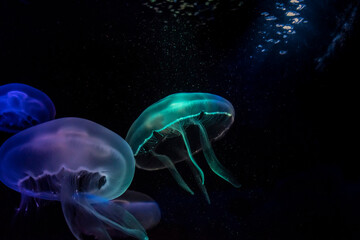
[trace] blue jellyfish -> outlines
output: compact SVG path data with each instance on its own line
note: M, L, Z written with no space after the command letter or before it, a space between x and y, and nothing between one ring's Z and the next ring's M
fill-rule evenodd
M25 207L27 197L61 201L62 209L69 228L78 240L91 236L103 240L111 240L108 229L111 228L139 239L148 239L145 230L135 218L120 205L108 200L116 198L125 192L133 179L135 168L135 162L132 150L129 146L121 137L104 127L88 120L77 118L63 118L46 122L24 130L9 138L0 148L0 180L9 187L21 193L23 198L20 206Z
M18 83L12 83L0 86L0 131L2 131L14 133L46 121L54 119L55 115L55 108L53 103L47 95L39 90L27 85Z
M194 193L185 182L177 170L175 164L185 160L190 167L201 190L204 194L208 202L211 203L204 184L204 176L203 172L192 155L202 150L209 166L216 174L236 187L240 187L240 185L227 169L222 166L215 155L210 142L223 137L234 121L235 112L231 103L222 97L213 94L205 93L177 93L160 100L149 107L140 115L132 125L127 134L126 139L133 151L136 159L136 166L146 170L155 170L168 168L179 185L184 189L192 194Z

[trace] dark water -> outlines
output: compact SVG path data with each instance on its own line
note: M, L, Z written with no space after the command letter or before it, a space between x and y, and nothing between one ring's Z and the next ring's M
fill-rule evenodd
M201 153L196 156L205 173L207 187L212 204L207 204L186 165L179 165L179 170L195 192L194 197L179 188L168 171L149 172L137 169L130 189L146 193L158 202L162 212L161 224L147 232L151 239L359 239L360 235L360 175L355 165L357 161L356 130L358 126L355 117L358 107L356 103L360 47L360 7L358 1L345 0L293 1L210 1L190 1L186 3L198 2L197 10L185 10L177 2L176 8L179 13L171 12L167 0L159 4L142 1L49 1L35 0L19 1L0 1L0 84L15 82L25 83L44 91L53 101L57 110L57 118L70 116L86 118L103 125L124 137L132 123L147 106L170 94L178 92L208 92L221 95L233 103L236 113L235 122L226 136L214 144L214 149L221 162L232 171L243 185L237 190L210 171ZM74 239L66 224L59 203L43 202L41 208L35 207L26 214L15 215L20 199L19 194L0 184L0 240ZM0 133L2 142L11 135ZM295 9L304 3L303 9Z

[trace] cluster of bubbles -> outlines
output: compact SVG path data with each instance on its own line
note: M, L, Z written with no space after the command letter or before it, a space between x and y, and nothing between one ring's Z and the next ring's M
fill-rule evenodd
M265 52L273 46L278 44L283 43L282 47L288 43L290 37L296 34L296 28L301 24L305 24L309 22L301 16L301 11L307 6L304 4L304 0L290 0L286 3L282 3L276 2L274 14L265 11L261 13L264 22L263 26L266 30L260 30L258 33L262 36L261 38L263 42L257 46L257 50L261 52ZM284 48L279 50L279 54L282 55L288 54L286 48Z
M179 0L149 0L142 4L158 13L169 14L173 15L174 17L183 16L200 18L202 20L209 21L214 19L214 11L224 6L231 11L235 11L245 3L241 0Z

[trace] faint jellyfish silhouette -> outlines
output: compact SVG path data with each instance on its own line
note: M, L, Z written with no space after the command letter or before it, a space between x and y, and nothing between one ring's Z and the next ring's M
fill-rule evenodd
M125 209L135 217L141 224L146 230L150 229L154 227L159 223L161 218L161 214L160 209L156 201L147 195L136 191L128 190L126 192L117 198L112 200L112 202L118 204ZM116 231L112 234L116 235ZM108 230L111 231L113 230Z
M203 172L192 155L202 150L209 166L215 173L236 187L240 187L240 185L227 169L224 168L217 159L213 151L210 141L214 141L222 137L232 124L234 120L235 112L231 103L222 97L213 94L205 93L177 93L164 98L147 108L136 120L132 125L127 134L126 139L133 151L136 159L136 166L146 170L156 170L164 168L168 168L179 185L184 189L192 194L194 193L185 182L175 167L175 163L186 160L196 178L197 183L209 203L211 202L204 184L204 176Z
M12 83L0 86L0 131L2 131L14 133L43 122L51 120L55 118L55 108L53 103L46 94L37 89L27 85L18 83Z
M63 118L43 123L24 130L9 138L0 148L0 180L6 185L22 194L22 201L20 208L25 208L27 196L49 200L57 200L61 202L64 215L70 229L77 239L86 239L89 235L102 240L111 240L110 234L107 229L112 228L139 239L148 239L145 230L133 216L120 205L109 201L123 194L130 184L134 176L135 162L131 148L121 137L104 127L88 120L77 118Z

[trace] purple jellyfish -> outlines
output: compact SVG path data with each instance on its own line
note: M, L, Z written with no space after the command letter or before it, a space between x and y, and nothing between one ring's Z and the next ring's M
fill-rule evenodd
M75 118L63 118L43 123L20 132L7 140L0 148L0 180L9 187L21 193L23 197L20 208L25 205L24 199L28 196L43 199L60 201L65 218L71 231L78 240L86 239L91 236L101 240L111 240L111 232L118 231L125 235L129 235L138 239L148 240L145 230L135 217L119 204L111 201L124 193L132 181L135 169L135 162L131 148L121 137L103 126L85 119Z

